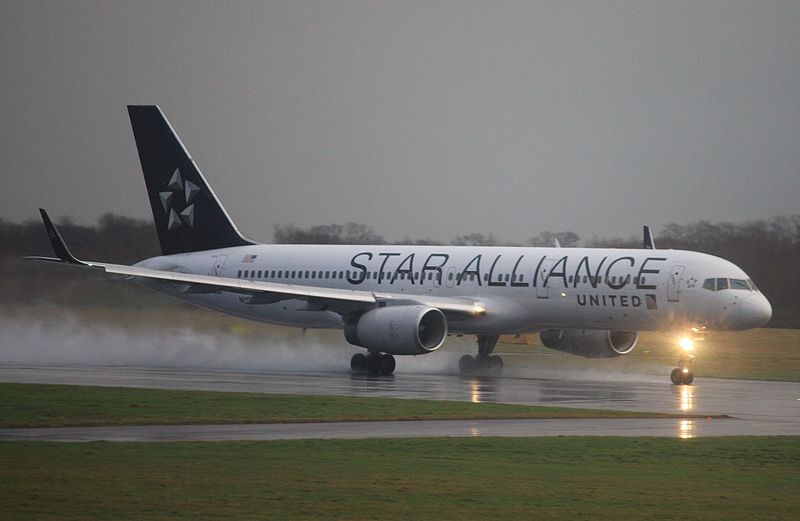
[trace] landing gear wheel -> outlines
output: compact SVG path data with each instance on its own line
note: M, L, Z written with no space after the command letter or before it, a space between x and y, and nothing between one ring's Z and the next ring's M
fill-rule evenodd
M476 357L469 355L463 355L459 362L459 369L462 374L481 376L499 376L502 372L504 364L501 356L492 356L480 355Z
M371 354L366 357L366 369L369 374L376 375L380 374L381 366L381 356L377 354Z
M465 354L460 358L459 363L459 367L461 374L470 374L474 372L476 364L475 359L470 355Z
M371 353L365 356L360 354L355 356L351 360L351 367L353 367L355 372L354 362L357 356L362 356L364 363L363 368L359 371L365 371L372 375L392 375L396 367L396 363L394 357L388 354ZM357 361L356 363L361 363Z
M394 357L391 355L385 354L380 356L380 373L387 376L393 374L396 367L396 363Z
M357 353L351 357L350 366L352 371L357 372L363 372L366 370L367 358L363 353Z
M491 355L499 339L499 335L491 335L481 334L477 335L478 345L478 355L475 357L468 355L463 355L459 361L459 369L462 374L469 374L481 376L500 376L504 365L501 357Z
M671 371L670 378L674 385L690 385L693 381L694 377L693 374L690 370L683 368L676 368Z

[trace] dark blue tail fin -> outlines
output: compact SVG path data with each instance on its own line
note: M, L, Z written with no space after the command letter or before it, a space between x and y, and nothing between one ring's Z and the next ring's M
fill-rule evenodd
M203 177L198 168L158 106L145 106L128 106L128 110L162 252L165 255L255 244L242 236Z

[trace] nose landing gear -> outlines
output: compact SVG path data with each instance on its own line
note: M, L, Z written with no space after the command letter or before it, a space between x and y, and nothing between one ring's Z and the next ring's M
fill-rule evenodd
M694 377L692 368L695 361L695 356L692 352L696 342L704 340L703 330L693 329L691 335L683 337L679 343L683 353L677 363L677 367L673 369L670 375L671 382L675 385L690 385L693 381Z
M672 370L670 377L671 380L674 385L689 385L693 382L694 376L692 371L690 365L694 360L694 355L688 355L681 358L678 362L678 367Z

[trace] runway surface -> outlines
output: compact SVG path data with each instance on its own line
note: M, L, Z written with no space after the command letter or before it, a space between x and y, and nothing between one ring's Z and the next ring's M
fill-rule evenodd
M748 435L800 435L800 383L710 379L698 378L692 386L672 386L665 377L629 374L588 374L552 371L532 372L524 377L478 378L444 374L397 374L391 377L372 377L341 372L307 373L292 372L263 374L243 371L105 366L59 366L0 364L0 382L51 383L176 389L304 394L326 394L508 403L672 413L687 413L708 416L730 415L731 419L603 419L581 420L516 420L365 422L265 425L216 425L34 429L0 429L0 439L41 439L67 441L108 440L113 441L257 440L315 438L415 437L420 436L546 436L569 435L658 436L680 437Z

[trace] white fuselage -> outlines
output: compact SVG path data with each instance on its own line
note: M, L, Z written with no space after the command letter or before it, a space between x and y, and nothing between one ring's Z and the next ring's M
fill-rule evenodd
M702 253L678 250L488 247L466 246L255 245L151 258L136 265L153 269L325 288L347 289L406 296L471 297L485 303L487 311L483 316L466 320L450 319L448 332L503 334L533 332L545 329L660 330L697 327L720 330L746 329L763 325L772 313L767 299L750 284L747 276L739 267L723 259ZM147 280L146 285L187 302L253 320L302 327L342 328L342 316L297 298L262 303L234 292L183 293L179 284ZM744 287L708 289L706 280L717 278L749 282Z

